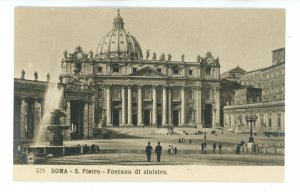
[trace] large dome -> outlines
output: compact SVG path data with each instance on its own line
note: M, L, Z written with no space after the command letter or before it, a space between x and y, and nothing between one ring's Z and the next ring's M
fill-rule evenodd
M137 60L142 59L142 51L140 46L138 42L129 32L124 29L124 23L122 17L120 16L119 9L118 12L117 17L114 18L113 27L113 29L105 35L98 45L97 51L95 57L95 58L106 59L125 59Z

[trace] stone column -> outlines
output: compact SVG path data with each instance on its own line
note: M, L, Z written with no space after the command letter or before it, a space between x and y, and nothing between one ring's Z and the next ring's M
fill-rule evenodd
M215 125L218 127L220 126L220 87L216 87L215 91L216 95L215 93L215 99L214 97L216 106L215 108L216 108Z
M19 139L20 137L20 128L21 112L20 114L21 108L21 100L19 98L15 97L14 98L14 129L13 131L14 139Z
M89 138L89 109L88 102L85 102L84 105L83 120L83 125L84 129L83 130L83 137L85 138Z
M128 86L128 126L132 126L132 91L131 86Z
M285 113L283 112L281 112L281 131L284 132L285 132Z
M106 101L107 105L106 108L107 126L112 126L111 115L111 90L110 86L107 86L106 89Z
M94 111L95 113L94 109L95 107L95 103L96 102L92 102L93 101L94 101L94 98L92 100L89 104L89 115L88 113L89 117L89 136L90 138L93 137L93 130L95 121L94 117L95 117ZM95 97L96 96L92 96L94 97Z
M142 118L143 113L142 108L142 98L143 100L142 95L142 85L138 85L138 115L137 124L138 126L142 126L143 125Z
M121 114L122 114L121 122L121 126L124 126L126 123L126 102L125 104L126 100L125 92L125 88L123 85L121 89L122 103L122 110Z
M155 86L152 86L152 125L155 126L156 126L157 122L157 117L156 119L157 115L157 99L156 90L157 86L153 85Z
M66 125L70 125L71 127L71 116L70 105L70 101L66 101L66 107L65 111L67 115L67 117L65 119L65 123ZM70 140L71 138L71 132L69 128L67 131L66 129L66 133L65 137L67 137L64 139Z
M197 86L196 89L196 109L197 107L196 112L196 120L197 128L202 128L203 125L202 120L202 88L201 86Z
M41 106L39 102L37 101L39 100L35 100L34 103L34 138L37 138L39 133L40 126L41 120Z
M20 139L24 139L26 138L26 134L27 120L26 122L27 116L27 105L26 101L22 98L21 100L20 113Z
M173 124L172 117L172 98L171 94L172 96L172 90L171 92L172 88L173 87L169 87L168 92L168 124L171 125Z
M34 101L31 99L27 101L27 117L26 122L27 120L26 127L26 137L30 139L33 139L34 133Z
M180 115L181 113L180 119L180 123L182 126L185 125L185 114L186 116L185 107L185 88L183 85L181 88L181 110Z
M277 117L275 116L277 116L273 110L272 115L272 130L275 131L277 130Z
M165 126L166 126L167 122L167 95L166 86L164 86L162 87L163 91L163 99L162 114L162 125Z
M216 110L217 109L213 108L212 113L212 128L216 128Z

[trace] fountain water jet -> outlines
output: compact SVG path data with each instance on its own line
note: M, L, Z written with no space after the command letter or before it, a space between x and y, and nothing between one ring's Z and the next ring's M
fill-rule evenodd
M42 118L41 123L37 132L37 136L35 138L35 145L39 145L45 138L46 140L47 130L48 129L46 129L48 125L51 125L51 113L60 108L60 104L62 99L63 93L63 89L61 88L57 88L57 84L55 83L49 83L47 89L46 94L45 92L43 114Z

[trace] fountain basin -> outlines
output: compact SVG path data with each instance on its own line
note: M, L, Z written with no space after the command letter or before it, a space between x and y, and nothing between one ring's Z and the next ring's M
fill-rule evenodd
M51 157L55 157L67 155L75 155L88 154L92 154L99 153L100 149L98 145L93 145L87 145L67 146L23 146L21 150L21 154L22 153L25 155L29 153L33 153L38 157L46 157L49 155L51 155Z

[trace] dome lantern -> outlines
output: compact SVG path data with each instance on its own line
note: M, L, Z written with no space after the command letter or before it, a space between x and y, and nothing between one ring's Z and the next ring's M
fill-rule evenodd
M118 9L117 17L114 18L113 27L113 29L124 29L124 24L123 19L120 15L120 10Z

